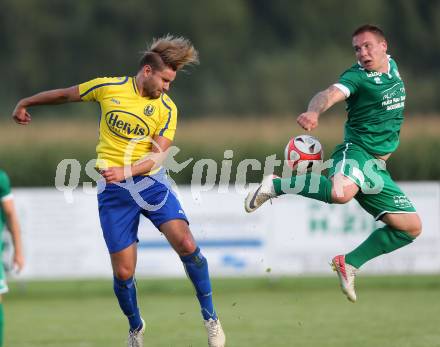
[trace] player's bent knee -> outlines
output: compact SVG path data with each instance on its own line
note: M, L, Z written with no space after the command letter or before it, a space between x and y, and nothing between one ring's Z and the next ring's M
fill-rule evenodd
M397 214L389 213L391 214L386 214L382 220L384 222L393 228L404 232L414 238L420 236L422 229L422 223L420 217L415 213L406 214L406 213L401 214Z
M422 223L418 215L415 215L415 218L413 218L407 229L407 233L411 235L411 236L415 238L419 236L422 232Z
M121 266L114 269L114 275L117 279L122 280L127 280L134 276L134 269L128 268L130 267Z
M421 227L420 229L415 229L411 232L411 236L413 236L415 238L419 237L421 235L422 231Z
M343 204L347 203L352 200L354 196L358 193L359 187L353 182L348 178L342 175L338 174L332 177L331 202L337 204Z
M192 237L187 236L187 237L182 238L178 245L178 251L179 255L187 255L191 254L196 250L197 246L194 241Z

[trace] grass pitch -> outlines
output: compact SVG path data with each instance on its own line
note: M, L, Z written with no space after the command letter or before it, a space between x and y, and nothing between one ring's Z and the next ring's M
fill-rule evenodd
M227 347L279 347L283 346L320 347L372 347L440 347L439 315L440 309L440 276L409 276L377 277L359 276L358 281L358 303L352 305L340 293L336 278L310 278L218 279L213 281L215 303L227 336ZM6 314L5 347L124 347L127 333L126 319L121 315L112 291L111 280L94 281L80 281L11 283L9 294L5 295L4 305ZM187 280L145 280L138 280L140 306L147 325L145 346L164 347L192 347L207 346L206 335L191 285Z

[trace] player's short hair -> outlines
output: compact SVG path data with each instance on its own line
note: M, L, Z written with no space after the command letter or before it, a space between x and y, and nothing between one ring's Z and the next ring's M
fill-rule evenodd
M183 37L175 37L169 34L166 36L153 40L148 49L144 52L140 61L140 68L146 65L150 65L155 70L163 70L166 66L176 71L181 70L186 65L198 64L199 62L198 53L191 42L187 39Z
M359 27L353 32L352 37L354 37L360 34L367 32L373 33L374 34L381 39L385 40L386 42L386 38L384 32L377 26L369 24L366 24Z

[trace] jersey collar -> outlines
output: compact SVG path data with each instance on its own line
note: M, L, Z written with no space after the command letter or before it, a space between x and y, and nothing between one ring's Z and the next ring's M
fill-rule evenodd
M140 96L136 83L136 79L135 77L131 77L132 81L132 86L134 91L136 95Z
M391 77L391 66L390 59L391 61L391 56L387 54L388 62L388 73L387 71L388 77Z

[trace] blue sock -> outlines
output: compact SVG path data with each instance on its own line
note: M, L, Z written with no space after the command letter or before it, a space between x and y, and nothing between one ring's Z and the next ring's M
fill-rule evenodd
M127 317L129 321L130 330L135 330L141 328L142 323L139 310L137 303L136 284L134 278L132 277L126 280L121 280L115 277L114 278L114 291L117 298L120 306L123 312Z
M180 257L184 265L187 275L194 285L201 308L202 317L206 320L211 319L217 320L217 316L213 306L211 285L209 276L208 263L205 257L201 253L199 248L197 247L193 254Z

